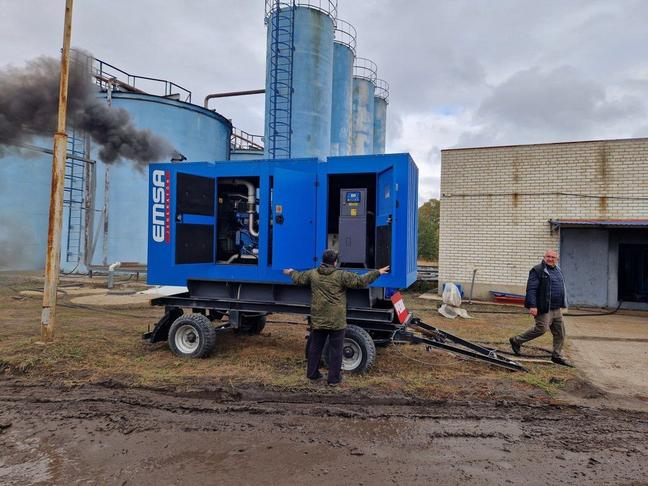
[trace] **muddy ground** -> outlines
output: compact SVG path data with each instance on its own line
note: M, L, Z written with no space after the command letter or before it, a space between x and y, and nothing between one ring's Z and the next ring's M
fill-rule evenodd
M109 383L66 388L5 378L0 384L0 483L6 485L43 484L159 485L164 484L342 484L363 485L386 484L648 484L648 413L590 409L565 405L518 405L514 403L444 401L406 402L379 397L356 399L348 392L326 398L302 394L282 395L251 389L231 393L225 389L176 392L121 388Z
M172 355L164 342L151 346L139 338L162 312L143 303L101 307L73 301L80 295L96 295L94 282L65 287L60 298L60 324L54 344L39 345L39 281L32 276L0 276L0 485L49 484L146 485L185 484L531 484L648 484L648 398L636 388L646 381L640 364L624 372L624 347L592 361L590 343L604 348L629 342L645 360L644 319L613 320L608 329L596 320L574 320L574 340L567 346L580 367L572 369L530 362L528 373L514 373L416 346L393 346L378 349L378 362L367 375L346 377L345 389L312 386L304 379L304 326L299 316L274 316L263 334L255 336L224 335L209 360L183 360ZM466 337L499 346L507 344L507 337L528 327L528 317L510 310L500 314L478 314L470 321L442 321L430 303L407 293L406 304L428 322ZM605 380L631 376L624 387L610 388ZM536 342L536 348L547 348L551 339L546 336Z

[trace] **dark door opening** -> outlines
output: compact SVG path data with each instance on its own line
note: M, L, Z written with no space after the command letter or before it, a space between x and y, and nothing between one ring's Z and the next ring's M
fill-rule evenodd
M619 300L630 302L648 302L648 244L619 244L619 269L618 290Z

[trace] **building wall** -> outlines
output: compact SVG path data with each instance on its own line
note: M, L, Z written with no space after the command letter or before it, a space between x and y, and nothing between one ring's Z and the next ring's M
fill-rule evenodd
M439 273L439 282L459 282L469 289L473 269L477 269L474 296L480 298L488 297L489 289L523 293L529 268L540 261L546 248L559 248L559 232L550 228L549 219L574 218L615 219L648 218L648 139L617 140L442 150Z

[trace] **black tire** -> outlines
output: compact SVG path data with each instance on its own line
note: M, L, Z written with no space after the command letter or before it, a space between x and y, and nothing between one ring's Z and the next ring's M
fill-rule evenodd
M260 334L265 327L266 323L266 314L254 314L252 315L241 315L241 321L238 330L239 333L252 334Z
M199 314L190 314L181 316L174 321L169 331L168 344L171 350L176 356L188 358L207 358L211 353L215 345L216 337L215 329L210 321L205 315Z
M374 364L376 357L376 347L369 333L360 327L355 325L348 325L346 329L343 352L342 370L350 373L359 374L367 372ZM323 360L328 364L328 343L327 341L322 354Z

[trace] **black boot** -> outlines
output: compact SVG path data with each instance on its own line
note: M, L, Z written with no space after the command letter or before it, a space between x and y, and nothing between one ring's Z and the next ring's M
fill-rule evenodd
M563 357L559 355L552 355L551 360L553 362L557 364L569 367L574 367L573 364L572 364Z
M513 352L516 356L520 356L521 354L521 345L516 341L514 337L511 337L509 340Z

